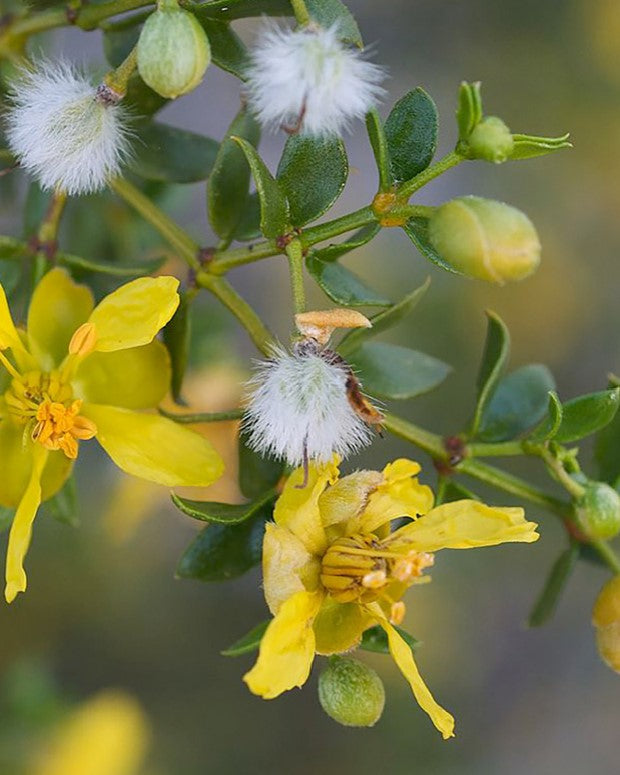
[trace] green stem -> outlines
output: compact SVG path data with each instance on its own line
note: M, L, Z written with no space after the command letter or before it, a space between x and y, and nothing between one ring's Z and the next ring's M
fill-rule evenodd
M153 4L153 0L111 0L109 2L98 5L89 5L82 8L77 12L77 18L73 22L68 15L67 8L63 7L26 15L12 23L3 37L9 38L14 37L28 36L57 27L68 26L73 24L83 29L93 29L101 21L109 17L142 7Z
M123 178L116 178L110 182L110 188L141 214L144 219L150 223L193 269L200 270L200 263L198 259L199 246L192 239L189 235L137 188Z
M620 574L620 560L612 548L605 541L599 540L597 541L592 541L591 545L612 571L616 574Z
M290 0L294 15L299 26L305 26L309 24L311 20L311 18L306 6L304 0Z
M119 95L126 95L129 80L137 67L137 45L135 45L123 62L115 69L109 72L104 78L104 83L115 92Z
M467 450L469 455L474 458L481 457L519 456L527 453L523 446L522 442L518 441L508 441L510 442L487 443L468 443Z
M293 239L286 248L286 253L288 257L289 265L291 288L294 313L297 314L305 311L305 295L303 275L303 256L301 244L298 239Z
M393 434L405 440L409 441L430 455L433 459L442 461L447 459L447 454L443 442L442 437L425 430L404 419L391 414L386 414L383 423L384 427Z
M460 162L464 161L464 157L454 150L442 159L427 168L410 180L405 182L399 187L398 192L399 198L407 199L414 193L434 179L453 167L457 166Z
M538 447L536 452L542 459L545 463L549 471L573 498L579 498L583 496L585 492L585 488L572 478L565 468L562 462L555 457L544 447Z
M177 423L182 424L194 424L232 421L240 419L243 415L243 409L236 409L224 411L204 413L182 414L169 412L159 407L159 413L165 417L172 420Z
M215 276L206 271L201 271L197 274L196 282L199 286L208 290L220 300L235 316L246 330L259 350L269 356L274 338L255 311L232 287L225 278Z

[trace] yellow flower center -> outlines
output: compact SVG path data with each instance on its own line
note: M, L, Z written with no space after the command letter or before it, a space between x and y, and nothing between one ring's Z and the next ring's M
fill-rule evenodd
M97 429L94 423L79 414L83 401L73 399L72 388L61 380L58 372L45 373L37 371L32 371L22 375L16 375L4 395L4 401L10 415L18 422L27 426L26 431L33 442L37 442L49 450L62 450L69 459L76 459L78 450L78 441L92 438L96 435Z
M406 553L391 551L382 541L372 534L355 534L338 539L332 543L323 557L320 579L327 592L340 603L355 602L367 603L383 599L391 604L391 620L397 624L402 621L405 612L404 603L393 601L389 595L389 587L394 581L408 586L422 575L425 568L433 564L434 558L432 554L411 551Z

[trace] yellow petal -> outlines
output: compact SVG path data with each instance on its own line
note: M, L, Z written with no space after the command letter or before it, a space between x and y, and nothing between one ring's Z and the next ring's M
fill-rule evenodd
M38 446L33 449L32 459L33 463L29 481L13 520L9 536L6 561L6 575L5 598L7 603L11 603L19 592L25 592L27 585L27 579L23 566L23 562L29 547L32 533L32 525L41 501L41 475L47 459L47 451L42 447Z
M140 278L124 285L103 299L90 316L89 322L95 326L97 336L95 350L102 352L109 352L148 344L171 318L178 307L179 301L178 288L179 282L175 277L164 276L155 278Z
M315 653L315 637L312 625L323 598L322 593L299 591L282 604L278 613L270 623L261 641L258 660L252 669L243 678L252 692L266 699L272 699L295 686L301 687L308 678Z
M268 521L265 527L265 533L263 543L263 581L265 598L271 612L276 615L285 600L297 592L305 590L314 591L319 587L320 559L310 554L301 540L288 530Z
M453 716L437 703L420 675L410 647L404 640L397 631L385 618L379 606L375 603L367 607L374 613L377 621L387 634L389 647L392 657L410 685L417 702L424 711L428 714L436 728L440 731L444 739L454 736L454 728L455 722Z
M37 359L43 369L49 371L59 366L67 354L69 342L75 330L89 318L94 306L94 299L90 289L74 282L66 271L58 267L48 272L36 286L29 306L27 328L29 346L32 353Z
M137 775L144 760L150 735L148 722L140 705L131 697L120 691L107 690L98 694L83 704L64 721L51 746L31 775Z
M371 619L358 603L340 603L327 596L314 622L314 629L316 641L316 653L326 655L346 652L357 646L361 639L363 631L370 625Z
M209 442L194 432L163 417L151 414L141 414L121 408L92 404L84 404L82 414L96 423L97 429L97 440L117 465L128 473L169 487L182 486L208 486L221 476L224 468L222 460Z
M361 514L368 504L370 496L384 480L382 474L376 471L359 471L340 479L322 493L319 499L319 507L323 525L328 531L329 536L332 541L344 533L347 522Z
M462 549L495 545L507 542L535 542L539 537L536 523L525 521L523 508L501 508L491 507L474 500L461 500L439 506L416 521L401 528L394 533L391 540L396 549L401 542L418 551L433 552L443 548Z
M426 513L433 505L434 497L431 489L425 485L420 484L415 476L420 472L420 466L416 462L405 459L399 459L383 468L383 482L370 497L367 507L358 518L347 526L348 532L360 531L370 533L374 532L381 526L393 519L406 516L414 518L418 515Z
M171 371L169 354L166 348L161 342L155 340L149 344L139 347L112 352L94 352L81 362L72 383L75 395L88 402L101 403L132 409L145 409L155 407L163 400L170 386Z
M335 482L338 476L338 461L336 456L332 462L324 465L310 463L307 484L302 488L304 473L302 468L296 469L288 479L274 509L274 520L279 526L286 527L300 539L312 554L322 554L328 545L321 518L318 501L327 484Z
M12 349L17 364L22 369L34 368L36 364L26 349L14 324L4 289L0 283L0 351L8 349Z
M0 505L13 508L19 504L28 485L33 465L33 451L37 446L28 439L24 444L24 427L9 420L1 420L0 428ZM73 463L62 451L50 452L42 477L42 500L46 500L54 495L62 486L70 474Z

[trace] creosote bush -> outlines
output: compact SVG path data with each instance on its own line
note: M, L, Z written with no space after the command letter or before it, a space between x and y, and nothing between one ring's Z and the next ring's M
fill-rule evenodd
M385 694L378 674L346 655L359 649L391 655L419 705L445 740L454 735L455 719L432 695L415 664L416 639L404 627L408 589L425 584L441 549L476 549L511 542L530 544L539 538L538 517L544 509L565 527L558 555L529 618L538 627L552 616L577 561L597 562L615 576L598 598L593 618L602 659L618 671L618 556L609 541L620 529L619 382L614 376L597 392L561 400L549 368L535 363L508 372L510 335L504 322L491 311L470 414L448 439L401 418L396 405L440 386L451 367L427 353L382 342L382 335L405 320L428 291L428 283L387 299L339 261L394 228L403 232L413 261L429 261L431 271L461 274L465 293L468 279L503 284L529 277L545 255L531 217L506 203L465 194L435 207L423 203L423 187L461 163L521 161L571 147L568 138L513 133L504 119L484 113L480 83L461 83L456 96L456 120L447 119L445 132L454 139L453 151L436 159L439 118L432 97L419 85L399 96L386 92L386 71L366 49L354 17L340 0L205 0L199 3L106 1L96 4L18 8L2 19L0 39L5 109L0 137L0 158L14 177L29 181L27 238L0 236L0 504L8 538L5 597L8 604L27 588L25 564L36 515L42 507L69 523L78 511L72 478L81 448L96 441L122 471L172 489L172 502L188 517L207 524L180 558L177 576L211 582L235 578L262 562L264 596L272 616L225 650L228 657L258 652L244 680L252 693L267 700L306 683L315 660L330 659L318 685L322 707L344 725L370 726L380 718ZM234 314L262 357L244 386L244 404L219 413L189 414L181 409L190 348L202 344L196 305L209 294ZM159 248L187 265L180 271L128 255L126 263L66 251L59 229L71 209L103 223L112 196L135 233L144 220L158 233ZM239 78L239 108L223 138L212 139L159 121L161 107L198 87L210 63ZM226 278L228 271L275 256L288 263L292 312L289 330L273 332ZM36 33L71 23L85 30L101 29L110 72L95 82L66 61L37 58ZM175 487L206 487L223 476L223 461L197 426L239 418L240 504L193 499ZM331 212L350 176L345 133L363 120L377 173L376 195L363 208L336 217ZM162 206L168 185L204 181L214 246L182 229ZM372 470L357 470L353 455L379 433L391 433L431 457L439 474L432 490L409 454ZM536 458L563 496L511 472L511 459ZM270 170L259 150L264 129L283 133L283 150L277 167ZM583 471L576 442L595 435L597 470ZM235 23L246 16L259 17L250 48L236 34ZM305 287L314 282L326 296L323 309L307 309ZM482 503L475 482L494 487L499 505ZM500 468L486 461L494 456L507 459Z

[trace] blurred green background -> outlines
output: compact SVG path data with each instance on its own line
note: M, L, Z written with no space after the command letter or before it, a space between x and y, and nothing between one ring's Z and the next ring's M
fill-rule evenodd
M253 658L224 659L218 652L267 616L257 571L221 586L174 579L175 563L197 526L170 507L164 490L127 485L91 446L86 444L77 470L82 522L76 531L41 513L28 559L29 589L14 605L0 607L0 667L4 676L0 697L0 774L15 775L30 747L27 730L44 727L46 702L77 702L105 687L120 687L137 697L154 730L146 772L159 775L203 775L235 773L368 774L384 771L400 774L556 773L601 775L618 771L618 678L598 660L589 621L592 602L605 577L601 569L580 565L553 621L542 630L527 631L523 622L564 537L552 517L528 506L527 515L540 523L542 539L536 544L439 555L431 584L409 593L406 628L423 642L417 661L433 693L457 718L457 738L444 743L412 699L408 687L387 656L363 655L385 679L389 698L383 718L373 730L346 730L328 719L317 704L315 681L270 703L251 696L240 679ZM389 66L389 97L382 111L413 86L423 85L437 101L442 120L440 153L455 144L454 100L460 80L482 80L485 112L501 116L514 131L551 135L571 131L575 149L537 160L500 166L468 162L425 189L419 200L431 205L465 192L506 200L527 212L538 226L544 248L541 271L522 284L499 289L446 275L423 261L401 233L384 231L369 247L345 258L345 263L394 299L432 276L432 288L412 317L388 336L452 363L455 373L434 394L394 408L438 432L458 432L471 410L475 372L484 337L484 309L491 307L507 321L513 334L512 366L541 361L554 370L562 398L605 387L607 371L618 370L620 207L620 2L614 0L351 0L350 5L377 60ZM244 335L214 301L199 308L195 361L201 372L192 389L196 409L225 408L253 352ZM155 252L160 242L145 225L137 229L123 206L109 198L105 225L87 217L90 199L72 203L62 246L100 260L119 254L127 261ZM161 114L167 122L220 138L238 106L238 81L212 68L198 91L177 101ZM277 257L234 272L230 280L285 338L290 313L285 263ZM375 171L362 125L347 141L353 173L336 213L366 205L375 192ZM210 244L202 185L162 191L163 203L204 244ZM36 40L35 48L102 67L99 35L67 30ZM16 175L4 179L0 221L5 233L20 234L19 207L26 190ZM346 466L382 465L396 455L418 455L403 443L386 438ZM260 151L275 165L284 138L266 137ZM232 428L215 430L219 448L231 451ZM235 498L235 484L226 481L210 497ZM257 22L242 22L237 28L248 41ZM498 505L512 502L498 493L483 493ZM310 297L317 306L329 303L316 288ZM432 483L435 473L425 459L424 481Z

